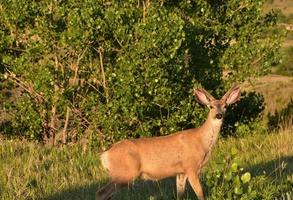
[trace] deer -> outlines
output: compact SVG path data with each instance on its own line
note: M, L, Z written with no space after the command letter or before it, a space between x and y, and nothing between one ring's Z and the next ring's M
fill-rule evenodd
M100 157L101 163L109 177L108 183L96 192L96 200L107 200L111 199L117 188L130 184L137 178L156 181L169 177L176 176L176 181L177 199L181 199L184 195L187 179L196 195L199 200L205 200L199 177L201 169L207 164L213 148L217 140L222 125L225 112L227 107L240 99L240 85L235 85L219 100L216 99L204 89L194 89L194 94L197 102L208 107L209 111L207 118L203 124L199 127L181 131L165 136L150 137L148 138L128 139L117 142L108 150L102 153Z

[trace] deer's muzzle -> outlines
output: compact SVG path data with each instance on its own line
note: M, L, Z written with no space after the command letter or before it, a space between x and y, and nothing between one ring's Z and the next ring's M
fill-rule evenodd
M217 119L222 119L223 118L223 114L221 113L217 113L216 116Z

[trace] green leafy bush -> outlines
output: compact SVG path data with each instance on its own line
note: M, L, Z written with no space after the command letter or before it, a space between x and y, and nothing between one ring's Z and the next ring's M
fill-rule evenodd
M292 76L293 74L293 68L292 64L293 60L292 56L293 54L293 47L286 47L288 48L283 48L281 49L283 57L279 65L275 66L275 68L274 72L277 74L288 76ZM289 41L292 40L293 36L293 34L292 32L288 32L287 35L287 37Z
M249 172L247 172L240 166L239 161L238 153L236 149L232 148L228 156L223 159L216 165L215 169L207 172L203 177L207 193L208 199L212 200L215 199L233 199L250 200L265 199L269 200L274 198L278 192L274 187L270 186L271 182L267 180L269 177L262 175L254 176Z
M261 125L262 115L263 117L263 112L265 108L264 97L260 93L252 92L243 92L242 97L238 103L234 106L228 108L227 115L222 129L224 133L223 136L231 135L244 136L256 132L261 133L265 131L263 125Z
M1 0L0 15L0 49L1 85L9 83L23 92L15 101L0 101L9 116L5 119L11 127L8 135L14 134L47 141L55 143L59 141L65 142L74 141L81 136L90 137L102 146L124 138L167 134L179 130L198 125L204 120L205 115L203 108L196 106L192 93L192 88L202 85L216 96L220 96L233 84L267 72L270 65L278 60L278 50L280 43L280 34L266 34L274 28L276 23L276 15L272 12L262 14L263 1L207 1L203 0L165 1L115 1L83 0L51 1Z
M271 130L288 129L292 128L293 114L293 98L292 100L291 98L286 107L285 107L279 111L275 111L275 114L273 115L269 114L268 119L269 117L268 125Z
M208 187L208 191L209 199L256 199L257 193L250 183L252 178L250 172L244 172L244 169L239 167L239 164L237 160L237 153L235 149L231 149L231 156L228 157L222 160L222 162L218 164L216 169L212 171L205 174L204 181Z

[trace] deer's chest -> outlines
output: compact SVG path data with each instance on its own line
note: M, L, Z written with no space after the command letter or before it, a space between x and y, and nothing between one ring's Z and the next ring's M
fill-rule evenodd
M200 169L206 165L210 157L211 153L211 151L208 151L205 155L200 165Z
M201 163L201 167L200 168L204 167L207 163L210 157L212 150L212 149L215 144L217 140L217 134L213 134L213 132L210 136L210 137L207 138L207 143L205 153L203 159Z

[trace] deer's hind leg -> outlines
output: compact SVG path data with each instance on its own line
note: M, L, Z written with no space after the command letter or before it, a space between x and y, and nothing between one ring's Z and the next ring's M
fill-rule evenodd
M108 183L96 192L96 200L107 200L111 199L111 198L113 195L116 189L116 183L112 181L109 181Z
M177 194L177 198L178 200L183 198L184 193L186 184L187 176L184 174L177 174L176 179L176 184Z

